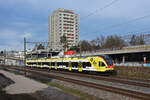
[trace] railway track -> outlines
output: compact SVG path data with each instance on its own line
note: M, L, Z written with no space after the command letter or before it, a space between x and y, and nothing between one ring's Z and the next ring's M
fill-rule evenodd
M146 82L150 83L150 78L149 80L143 79L137 79L133 78L121 77L117 76L114 78L117 78L121 79L119 78L129 80L133 81L131 80L136 81Z
M80 80L69 78L64 77L60 76L52 75L48 72L40 70L26 69L26 72L28 72L41 75L56 79L63 81L64 81L80 85L93 88L106 91L115 93L128 96L130 97L139 99L144 100L150 100L150 94L139 92L131 90L119 88L110 86L103 85L90 82ZM12 67L8 67L8 68L17 70L21 71L25 71L25 69L23 68Z
M69 72L61 71L53 70L41 69L37 69L35 70L43 71L43 70L47 72L59 73L69 75L81 77L89 78L93 79L106 81L110 82L114 82L119 83L131 85L143 87L150 88L150 84L148 84L148 81L144 81L140 80L130 79L118 77L109 77L99 76L86 74L78 73ZM36 68L29 68L33 70Z

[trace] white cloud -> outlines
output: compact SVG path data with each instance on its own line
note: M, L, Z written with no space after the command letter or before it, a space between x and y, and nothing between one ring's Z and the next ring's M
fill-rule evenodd
M0 34L0 39L5 39L9 40L13 39L17 40L18 38L19 40L25 37L27 38L31 38L33 33L29 32L23 32L25 33L13 31L3 30L5 31L1 31Z
M23 48L23 39L24 37L28 38L28 39L32 37L32 33L30 32L26 32L22 34L20 33L22 32L8 31L1 31L0 34L0 50L4 50L5 49L10 50L14 49L15 50L22 50Z

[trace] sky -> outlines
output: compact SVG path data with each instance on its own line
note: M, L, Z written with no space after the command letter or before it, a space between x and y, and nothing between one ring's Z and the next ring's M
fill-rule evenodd
M111 35L123 35L130 34L138 32L146 32L150 31L150 0L0 0L0 50L23 50L23 41L24 37L26 37L28 42L29 41L41 41L45 42L48 41L48 16L55 10L59 8L74 10L75 13L79 15L79 35L80 40L90 40L94 39L98 36L102 35L106 36Z

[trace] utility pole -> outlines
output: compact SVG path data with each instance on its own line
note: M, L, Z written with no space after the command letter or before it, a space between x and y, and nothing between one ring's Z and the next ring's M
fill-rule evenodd
M4 66L6 63L6 48L4 51Z
M24 73L26 76L26 38L24 36L24 65L25 73Z

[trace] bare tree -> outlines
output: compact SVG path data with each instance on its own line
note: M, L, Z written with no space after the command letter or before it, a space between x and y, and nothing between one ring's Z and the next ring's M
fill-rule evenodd
M145 44L144 35L141 35L137 37L138 43L140 45L144 45Z
M96 38L96 39L98 46L99 49L105 48L104 47L106 41L104 36L102 35Z
M120 47L118 48L125 46L126 44L124 40L120 37L116 35L114 36L110 35L112 36L108 36L106 40L106 42L104 46L106 47L104 48L117 48Z
M134 33L131 38L129 43L131 44L129 45L144 45L145 44L144 35L136 36Z
M90 43L93 51L94 50L95 51L97 49L98 45L96 40L91 40Z
M129 43L131 44L129 45L137 45L137 42L136 35L133 34Z
M81 50L84 51L91 51L91 47L92 47L90 43L86 40L82 40L81 42L80 40L81 46Z

